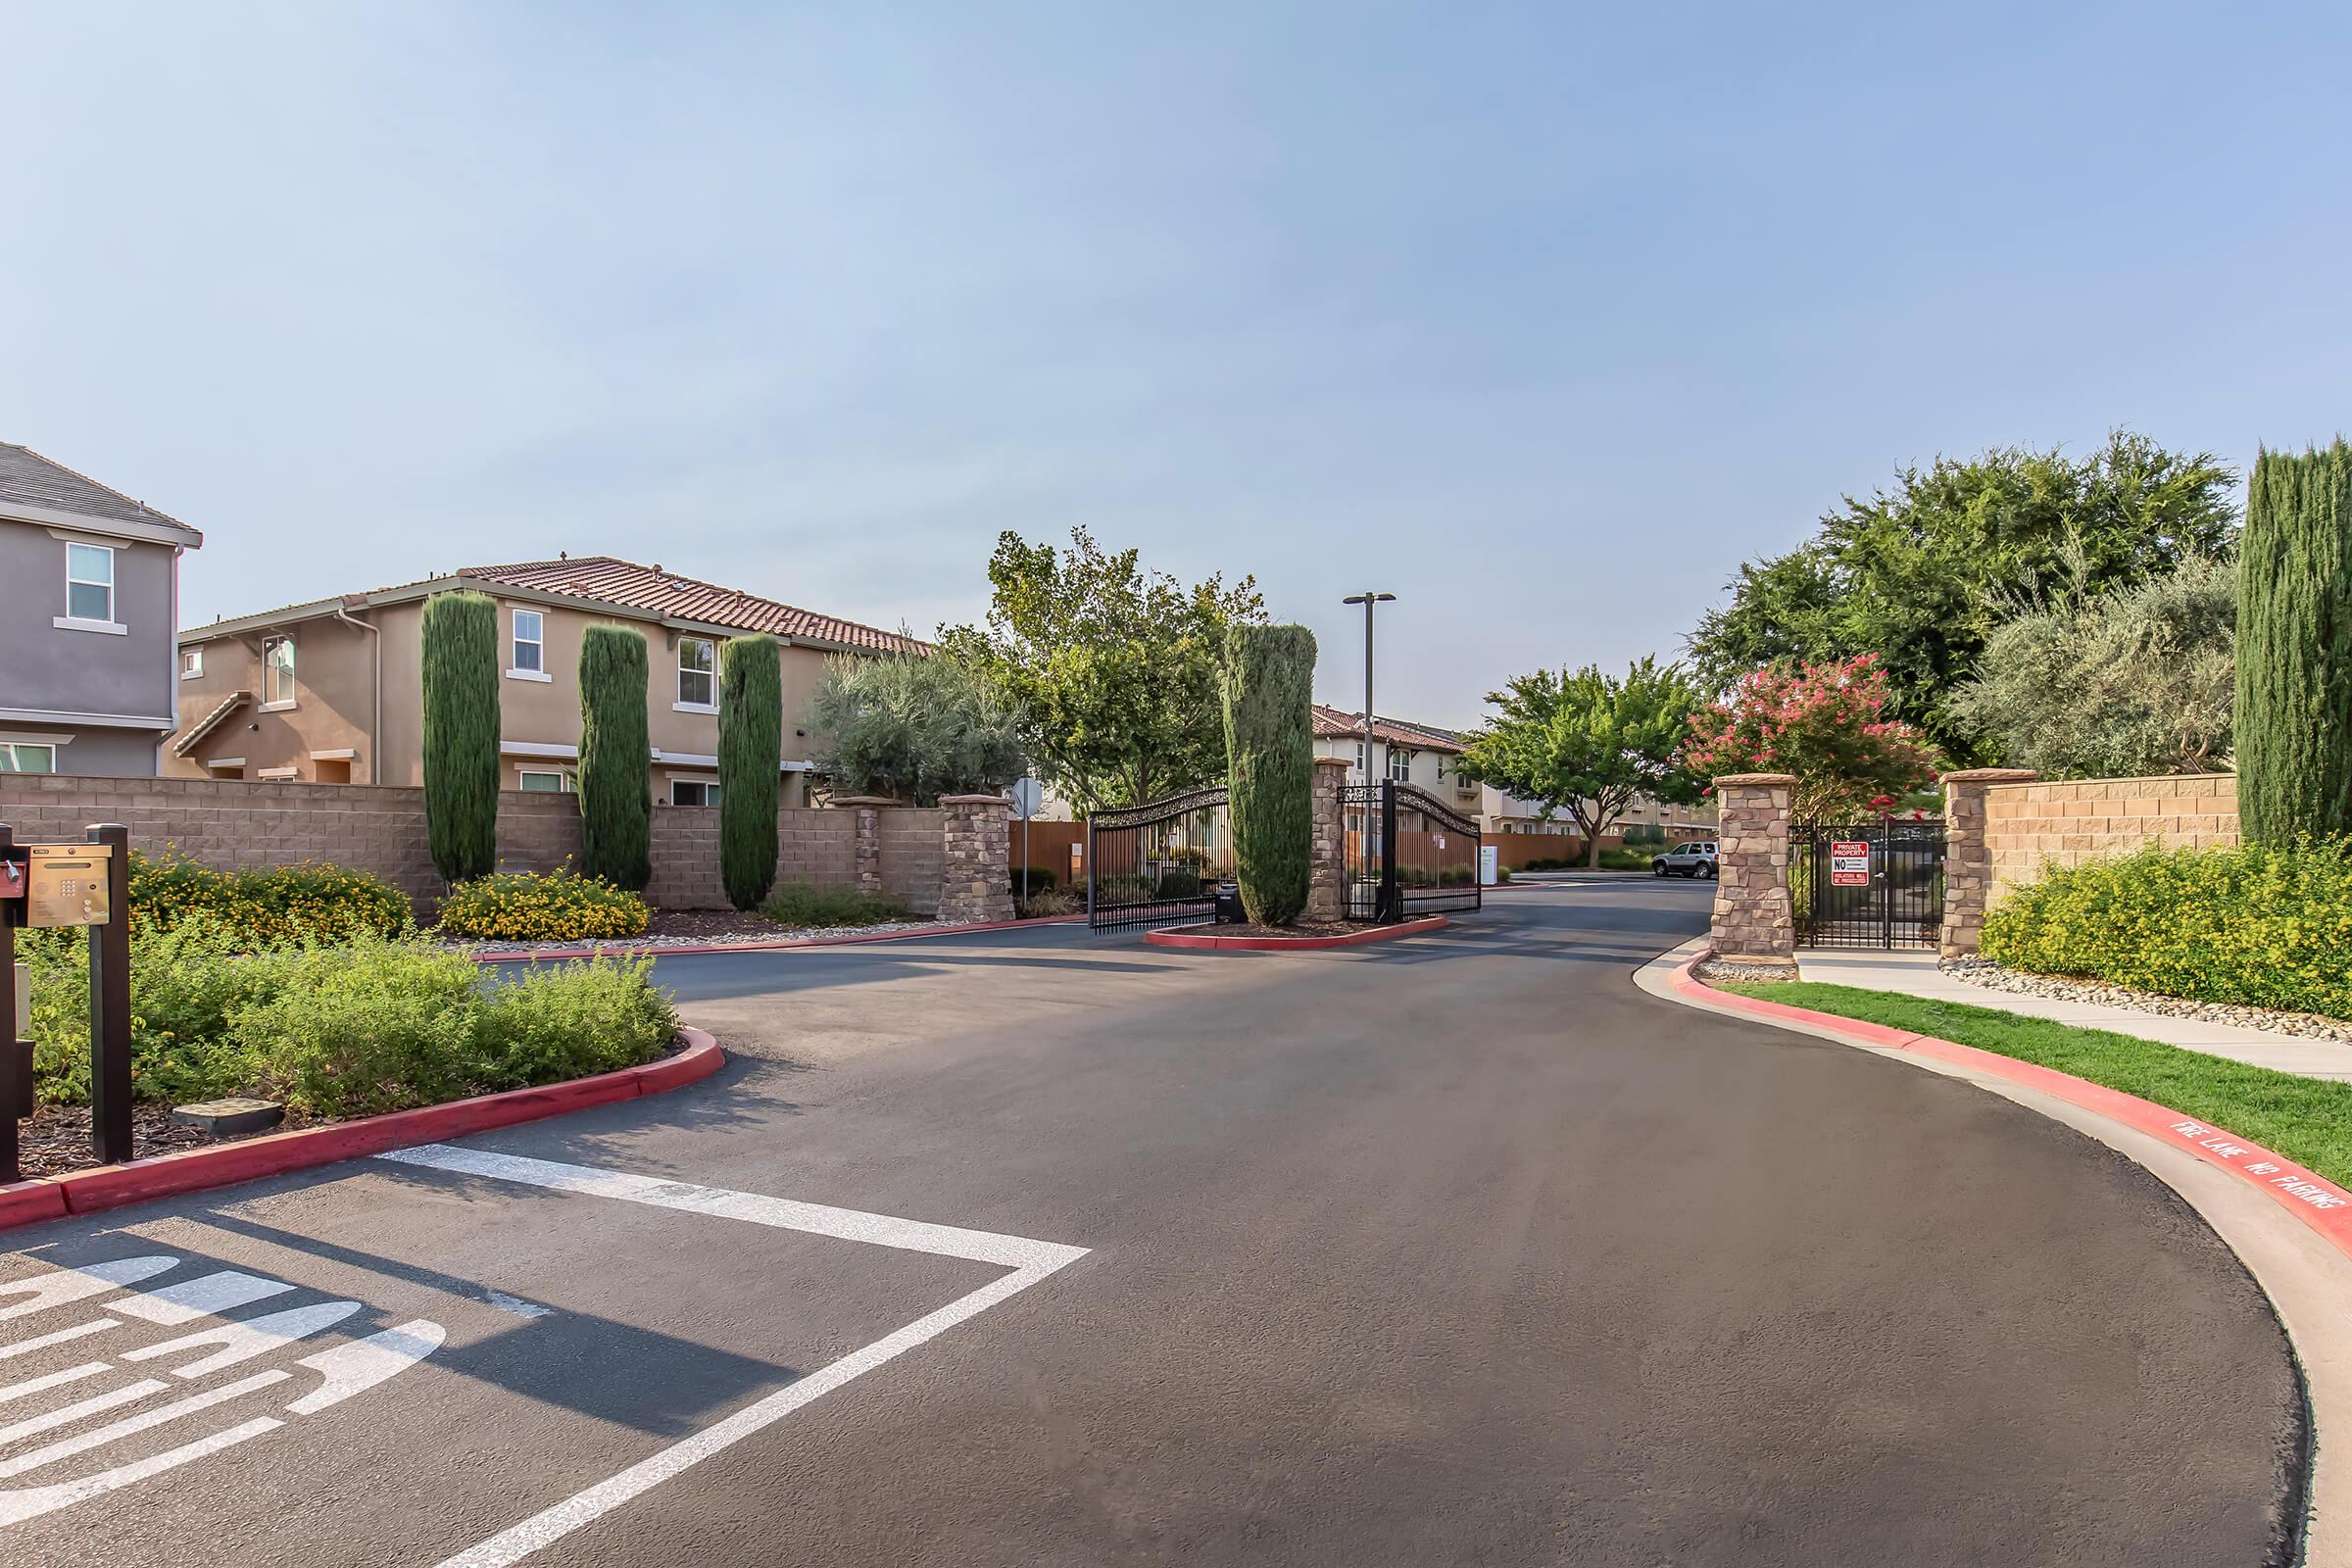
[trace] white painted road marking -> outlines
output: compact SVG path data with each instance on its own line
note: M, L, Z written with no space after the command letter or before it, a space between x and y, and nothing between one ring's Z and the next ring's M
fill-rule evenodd
M390 1161L738 1220L790 1230L1009 1267L1013 1271L809 1374L608 1479L444 1561L438 1568L505 1568L812 1401L1025 1289L1086 1254L1087 1249L453 1146L427 1146L376 1155Z
M23 1295L27 1298L0 1309L0 1320L7 1320L85 1298L124 1285L134 1284L174 1267L179 1259L166 1254L118 1259L77 1269L65 1269L31 1279L0 1285L0 1297Z

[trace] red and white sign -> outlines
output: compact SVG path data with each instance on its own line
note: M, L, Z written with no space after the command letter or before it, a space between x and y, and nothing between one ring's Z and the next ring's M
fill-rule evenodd
M1864 841L1837 841L1831 845L1831 885L1836 886L1868 886L1871 880L1870 859L1870 845Z

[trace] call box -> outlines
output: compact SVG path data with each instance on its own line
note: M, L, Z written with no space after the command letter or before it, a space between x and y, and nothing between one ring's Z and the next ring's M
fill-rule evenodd
M114 847L108 845L28 845L25 925L38 928L103 925L110 921L109 875Z

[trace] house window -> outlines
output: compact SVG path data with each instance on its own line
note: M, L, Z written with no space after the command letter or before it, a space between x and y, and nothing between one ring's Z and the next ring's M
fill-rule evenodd
M199 648L192 648L181 651L181 679L199 679L203 674L203 650Z
M1360 774L1366 774L1366 744L1360 741L1355 744L1355 769Z
M69 618L110 624L114 619L115 551L109 547L69 542L67 549L68 612Z
M1437 755L1436 765L1436 779L1438 783L1445 783L1446 771L1445 754L1441 753Z
M720 804L721 786L714 781L672 779L670 805L685 807L715 807Z
M296 701L295 667L295 647L291 638L275 638L264 644L264 703L266 707L290 706Z
M572 793L574 786L571 775L561 770L526 769L519 770L519 787L525 793Z
M537 673L544 672L544 625L542 612L517 609L513 612L513 651L512 669L516 672Z
M1387 775L1392 781L1409 781L1411 763L1414 753L1392 746L1387 751Z
M707 709L715 708L715 645L712 639L686 637L679 640L678 651L677 704L684 708Z
M56 747L51 743L0 742L0 773L31 773L52 774L56 772Z

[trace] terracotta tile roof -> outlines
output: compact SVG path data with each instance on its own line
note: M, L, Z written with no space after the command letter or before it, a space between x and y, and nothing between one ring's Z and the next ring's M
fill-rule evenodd
M101 519L154 524L184 532L192 541L201 541L201 534L189 525L22 445L0 442L0 501Z
M172 746L174 755L185 756L223 720L251 698L251 692L239 691L231 694L195 723Z
M1439 751L1459 754L1464 750L1462 733L1375 715L1373 732L1376 741L1409 749ZM1359 738L1363 728L1360 710L1351 714L1317 703L1312 709L1314 736L1319 739Z
M929 645L918 639L821 614L768 599L611 557L597 556L462 569L457 575L477 581L597 599L653 613L795 639L818 641L876 652L928 651Z

